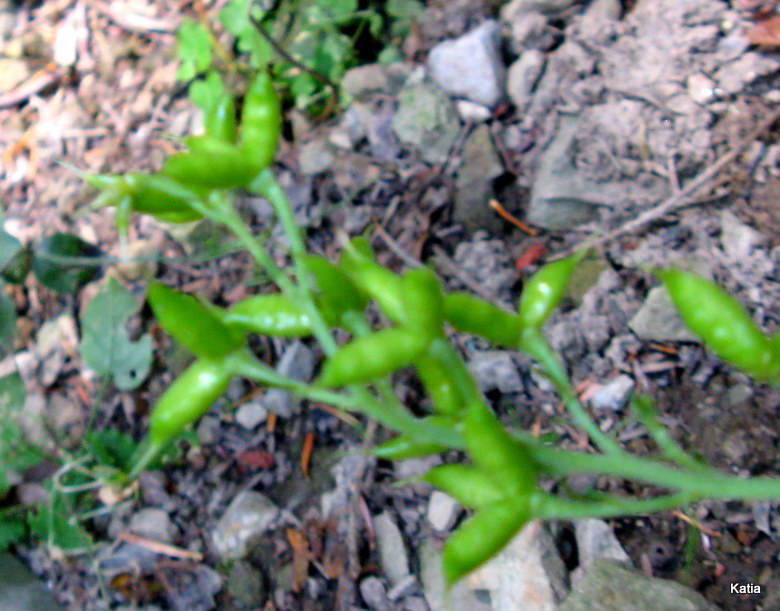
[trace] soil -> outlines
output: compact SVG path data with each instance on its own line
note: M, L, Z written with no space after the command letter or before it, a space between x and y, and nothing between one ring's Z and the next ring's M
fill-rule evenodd
M367 438L321 405L303 404L289 417L248 429L235 422L234 410L212 411L198 428L202 443L165 470L142 478L139 495L128 507L89 525L97 548L92 554L64 558L38 542L13 549L49 585L60 603L79 611L136 604L168 609L242 609L234 588L224 586L236 566L219 561L210 539L218 518L238 492L257 489L268 495L284 514L280 527L245 560L272 600L265 609L351 609L365 605L357 584L367 575L381 575L372 527L365 517L391 511L410 551L435 534L424 518L431 491L418 486L395 487L401 467L364 458L332 480L330 467L387 434L370 426ZM634 264L704 259L717 279L746 304L770 333L780 327L780 147L776 142L780 126L770 126L685 205L598 247L607 269L584 302L572 302L552 319L549 332L569 364L575 384L601 384L618 373L630 373L649 392L680 443L722 470L745 475L779 475L780 392L751 381L693 344L638 342L627 326L654 281ZM7 230L29 244L58 231L72 231L114 256L120 251L112 211L85 208L94 194L61 161L88 172L153 171L172 149L166 135L187 136L199 121L176 74L173 48L181 10L193 10L188 3L154 3L120 14L108 4L0 2L3 55L23 63L21 83L0 93L1 191ZM429 262L446 256L455 267L438 266L451 289L482 288L495 302L515 302L522 284L515 260L542 243L549 256L577 247L589 230L611 232L668 196L670 180L685 184L734 148L776 105L779 71L771 70L736 89L685 127L686 137L664 132L649 140L654 158L677 159L676 170L657 172L650 183L625 160L637 155L626 142L605 138L633 137L631 122L638 111L650 126L666 111L634 96L611 126L593 122L578 131L579 163L596 180L620 182L625 193L637 196L585 226L530 235L507 222L488 232L453 224L452 200L462 137L447 163L434 167L398 145L393 158L376 159L365 142L321 173L306 177L299 172L300 143L284 143L277 164L313 250L335 259L338 228L357 235L370 226L381 261L401 271L405 256ZM780 609L778 503L704 502L679 511L611 521L636 568L692 586L722 610ZM63 446L76 446L87 422L142 438L150 402L159 395L178 366L162 333L155 332L157 362L147 383L131 393L100 392L100 381L85 370L75 345L64 343L64 355L51 373L33 347L42 324L65 312L77 318L99 287L91 285L73 298L49 291L32 279L8 289L20 316L16 353L26 355L28 391L57 409L55 439ZM158 253L162 260L147 269L160 281L225 305L240 299L260 283L244 253L194 261L210 247L198 238L175 238L145 216L134 221L130 239L140 253ZM526 137L515 148L498 146L508 173L495 183L497 194L509 187L520 214L544 148L556 133L549 116L563 101L550 91L531 111L546 117L531 129L509 104L497 109L488 121L497 144L518 130ZM164 507L178 531L172 543L200 555L197 561L183 554L140 569L128 560L110 572L96 570L96 559L116 549L131 517L147 507ZM431 0L426 17L403 47L409 67L423 63L430 48L442 39L457 37L499 11L489 2ZM517 357L524 390L487 393L498 411L540 431L560 433L575 448L582 440L559 422L555 397L536 382L522 357ZM627 73L623 87L632 88L644 77L624 65L636 51L636 28L620 27L609 37L591 41L610 69L588 75L604 79L608 90ZM772 13L772 2L700 0L690 4L718 19L740 20L745 26ZM758 234L746 256L722 243L725 209ZM717 73L717 49L690 48L689 32L664 31L657 34L686 48L686 63ZM328 521L320 510L324 494L334 489L350 496L345 515ZM331 134L340 118L316 125L297 114L294 130L306 140ZM422 401L419 382L404 373L395 379L402 398L412 406ZM36 489L48 470L26 472L7 504ZM579 35L567 28L583 5L575 3L552 21L559 37ZM266 339L254 347L268 362L276 363L287 345ZM258 230L266 229L263 203L247 198L247 215ZM625 446L641 455L653 450L646 437L625 435ZM315 440L310 477L302 477L301 458L307 438ZM735 597L729 587L732 582L761 584L762 593ZM605 489L641 495L649 491L622 481L603 481ZM229 393L233 409L257 388L237 383ZM623 23L637 10L652 12L651 2L623 2ZM136 295L144 295L144 271L123 276ZM604 427L617 427L627 413L600 414ZM70 45L77 59L60 67L54 60ZM310 552L296 548L291 530L304 535ZM148 330L149 312L143 311L134 324ZM459 345L471 353L484 346L463 339ZM204 8L213 18L224 1ZM374 102L392 108L392 96ZM414 609L400 601L387 608ZM598 105L584 98L585 112Z

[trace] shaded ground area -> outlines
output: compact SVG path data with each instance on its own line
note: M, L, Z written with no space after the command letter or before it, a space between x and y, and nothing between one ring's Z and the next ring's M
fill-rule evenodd
M724 366L675 324L667 302L650 306L656 281L640 267L680 263L713 277L746 304L766 331L778 328L780 152L773 123L780 59L770 50L750 47L746 32L772 12L766 3L708 0L618 2L514 2L505 4L429 1L424 18L403 46L404 64L356 69L343 83L353 101L338 116L319 124L294 110L287 113L296 140L283 143L276 165L314 252L337 257L336 232L370 235L382 262L399 270L423 260L435 266L452 289L468 289L511 308L526 276L547 258L580 246L595 230L599 256L587 261L565 305L547 329L599 423L639 455L653 450L644 430L627 415L626 400L632 389L655 395L664 422L683 445L725 471L747 475L780 475L777 455L779 394ZM318 406L237 382L197 427L198 441L164 471L144 473L136 497L89 523L94 542L89 553L67 558L39 543L14 549L72 610L134 603L168 609L439 609L433 568L441 542L463 513L423 485L393 486L437 463L431 459L387 464L362 452L387 434ZM154 171L176 147L166 135L186 136L201 123L176 76L174 48L179 6L80 3L0 3L4 44L0 61L0 140L3 152L0 188L7 232L30 244L58 231L73 231L111 255L119 254L113 212L86 208L95 194L59 160L88 172ZM36 409L46 424L41 434L60 451L75 448L88 428L113 428L142 437L149 407L184 363L144 309L132 320L132 333L153 332L156 362L146 384L128 393L105 388L84 366L78 352L78 320L99 282L68 298L47 290L30 277L24 285L7 288L20 317L14 362L28 385L27 409ZM779 608L777 503L702 502L681 512L610 521L636 569L688 585L722 609ZM131 252L146 259L115 270L141 301L148 276L224 305L266 288L244 253L220 254L227 238L205 224L180 233L140 216L131 230ZM553 392L521 354L496 351L473 338L455 338L504 421L555 435L572 448L586 450L587 440L566 422ZM253 347L269 362L311 377L322 356L305 344L265 339ZM46 496L41 484L53 466L23 473L6 503L34 501ZM558 525L555 542L566 568L564 587L586 550L576 548L570 525ZM475 86L445 72L458 53L477 57L486 48ZM266 202L246 197L244 209L254 229L279 237ZM395 381L405 403L424 409L421 387L412 374L401 373ZM494 198L535 228L533 235L497 214L487 203ZM654 491L599 477L600 488L643 496ZM760 584L761 593L734 595L732 582ZM479 599L462 593L464 608L478 609ZM445 38L461 41L461 51L439 46ZM54 320L56 333L41 334L43 323ZM272 254L283 261L285 248L277 242Z

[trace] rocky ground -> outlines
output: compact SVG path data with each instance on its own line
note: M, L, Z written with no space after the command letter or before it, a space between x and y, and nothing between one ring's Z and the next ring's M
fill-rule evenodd
M335 229L370 234L383 262L399 270L423 260L436 266L451 288L468 289L511 308L526 276L543 260L592 240L598 254L585 261L567 302L546 328L601 427L639 455L652 449L643 429L626 412L631 391L651 392L676 439L721 469L747 475L780 475L777 453L780 392L753 382L707 353L681 323L646 266L681 264L714 278L747 305L767 331L779 327L780 146L775 143L780 55L750 44L751 25L771 14L772 2L704 0L514 0L508 3L431 0L419 26L404 44L405 63L354 68L342 83L353 102L333 119L321 125L292 110L288 117L295 137L281 148L277 167L315 252L336 255ZM138 497L91 521L94 544L86 554L66 558L42 544L16 546L14 553L50 587L57 602L72 609L331 609L383 611L553 609L780 609L778 503L701 502L682 511L619 520L529 525L500 556L446 595L439 566L441 545L464 513L452 500L422 484L393 485L436 465L440 458L389 463L373 460L361 450L386 434L368 424L364 436L327 410L275 391L259 395L238 381L196 428L200 443L175 467L142 475ZM189 134L198 119L174 73L173 43L180 12L164 2L117 11L114 3L1 3L0 118L3 154L0 187L7 231L28 244L56 231L73 231L112 254L118 253L113 217L108 210L83 212L93 193L58 160L88 171L143 171L158 168L170 147L163 134ZM37 410L65 444L78 442L94 409L95 424L142 435L146 406L171 380L165 356L140 392L103 394L77 354L77 316L98 288L91 284L75 298L64 298L30 281L11 293L21 318L14 362L26 379L28 410ZM174 234L144 216L133 227L131 247L136 255L161 254L164 258L118 270L140 296L146 271L168 283L228 304L242 297L255 277L244 254L208 258L217 236L207 227ZM582 436L561 418L555 395L524 356L461 337L458 342L491 402L506 420L556 435L584 450ZM321 357L307 343L273 341L257 348L289 375L310 379ZM0 586L0 608L42 594L38 581L27 591L22 576ZM7 503L41 495L40 475L26 474ZM247 198L245 207L259 229L272 226L266 202ZM421 399L413 376L398 375L398 390L409 403ZM600 477L603 490L649 493L635 485ZM521 229L487 205L494 198L531 228ZM300 456L314 439L310 473L303 476ZM732 593L734 583L759 585L760 592ZM7 571L25 570L6 555Z

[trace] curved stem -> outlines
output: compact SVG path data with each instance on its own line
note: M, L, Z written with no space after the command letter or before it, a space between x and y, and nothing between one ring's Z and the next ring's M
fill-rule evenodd
M581 501L559 497L545 493L535 493L531 499L531 514L538 519L570 519L591 517L606 518L652 513L671 509L689 504L697 499L689 493L681 493L637 500L614 497L601 501Z

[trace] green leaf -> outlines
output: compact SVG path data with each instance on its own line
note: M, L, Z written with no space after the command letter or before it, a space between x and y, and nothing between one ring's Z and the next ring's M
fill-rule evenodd
M316 3L320 10L320 15L324 22L344 21L350 19L357 10L358 6L357 0L316 0Z
M147 376L151 364L152 350L152 339L147 333L136 342L129 339L126 326L127 319L139 308L128 290L121 286L115 278L111 278L101 292L89 303L82 317L82 328L83 338L80 349L85 362L99 375L112 378L119 390L131 390L139 386Z
M177 33L177 55L182 62L176 75L179 80L189 80L207 71L211 66L213 59L210 32L201 24L185 18Z
M453 497L464 506L479 509L495 503L505 498L504 490L488 475L473 467L458 464L442 465L433 469L426 474L423 479Z
M189 87L188 94L192 102L201 109L204 113L208 113L213 106L222 96L228 94L219 72L209 72L205 79L199 79L192 82Z
M13 353L13 341L16 334L16 316L15 305L3 289L2 283L0 283L0 360Z
M31 258L29 249L24 247L18 239L3 230L0 230L0 275L7 281L11 283L22 283L26 277L31 265Z
M249 19L249 11L255 8L251 0L233 0L226 5L224 9L220 12L219 19L225 29L236 37L238 49L242 52L250 54L251 64L254 68L260 68L266 66L271 60L273 52L269 44L257 30L255 26Z
M138 445L131 436L112 429L92 431L85 436L85 443L87 451L98 460L101 464L116 468L126 472L131 468L134 455L138 449Z
M90 263L88 259L93 259L102 255L102 251L94 245L86 242L73 234L57 233L42 240L34 249L33 270L38 280L46 287L61 293L75 293L78 289L98 276L100 269L100 262Z
M23 539L26 533L26 527L25 523L22 519L10 518L2 518L0 521L0 551L4 551L8 549L10 545L18 542Z
M60 494L54 494L52 505L44 505L30 515L28 519L28 523L32 533L43 540L48 542L50 546L58 548L64 552L78 553L90 547L92 542L89 536L75 518L73 507Z
M417 0L388 0L385 6L385 10L388 15L395 19L411 19L416 18L422 15L424 11L424 7L422 3Z

